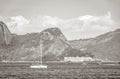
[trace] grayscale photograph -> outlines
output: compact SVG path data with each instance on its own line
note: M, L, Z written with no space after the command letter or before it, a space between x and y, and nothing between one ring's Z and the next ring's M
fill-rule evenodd
M0 0L0 79L120 79L120 0Z

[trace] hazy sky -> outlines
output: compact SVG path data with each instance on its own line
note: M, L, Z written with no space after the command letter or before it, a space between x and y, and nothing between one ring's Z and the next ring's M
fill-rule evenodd
M68 39L72 39L87 38L96 36L102 34L106 32L111 31L117 28L119 28L120 16L120 0L0 0L0 20L2 20L7 24L10 29L11 32L19 34L24 34L30 32L39 32L44 29L46 28L53 27L59 27L63 32Z

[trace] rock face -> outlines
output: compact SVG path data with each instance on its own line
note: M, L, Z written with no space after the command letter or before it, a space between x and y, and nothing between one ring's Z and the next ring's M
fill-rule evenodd
M12 36L10 31L9 30L7 26L4 22L0 21L0 46L2 44L6 44L6 45L11 43Z
M39 60L40 52L40 41L42 41L43 49L43 60L50 61L55 60L59 60L59 57L66 48L70 47L69 43L65 37L60 30L61 29L55 28L50 28L46 29L39 33L34 33L23 35L13 35L12 45L9 50L11 50L10 53L9 57L10 56L9 58L8 56L8 60Z
M6 59L8 57L6 57L8 52L7 49L8 51L8 47L11 43L12 37L12 35L7 26L4 22L0 21L0 60ZM9 54L8 53L8 55L9 55Z
M94 38L86 39L82 39L78 40L70 41L71 44L74 48L79 49L82 51L91 52L95 57L96 58L97 58L108 61L110 60L113 61L120 61L120 29L117 29L117 30L110 32L107 33Z
M41 32L40 36L40 40L44 41L43 42L43 51L45 56L44 57L45 60L49 60L47 59L51 60L53 60L49 58L54 58L58 60L59 60L59 57L58 56L62 55L63 51L68 47L70 47L69 43L63 34L60 30L61 29L55 28L49 28Z

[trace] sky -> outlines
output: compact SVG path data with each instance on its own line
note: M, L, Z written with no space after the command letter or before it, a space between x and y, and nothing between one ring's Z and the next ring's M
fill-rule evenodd
M120 0L0 0L0 20L5 22L12 33L15 33L20 35L28 33L36 32L40 32L46 28L57 27L61 30L68 40L81 39L95 37L101 34L103 34L107 32L112 31L118 28L120 28L120 4Z

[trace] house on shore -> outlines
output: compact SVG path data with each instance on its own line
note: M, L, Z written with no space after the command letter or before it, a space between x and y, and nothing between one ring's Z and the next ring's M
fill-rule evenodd
M92 61L95 60L91 57L81 57L75 56L77 57L64 57L64 62L81 62L88 61Z

